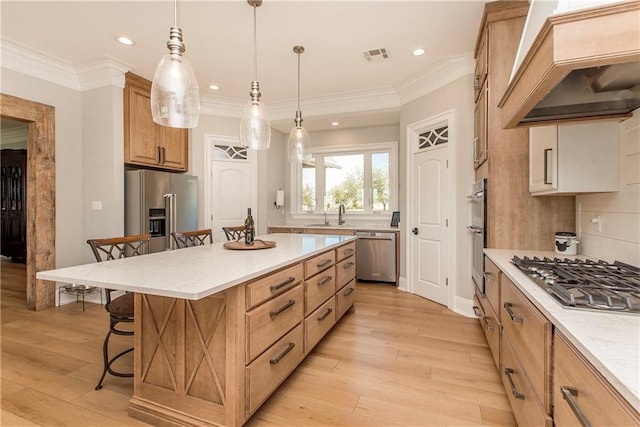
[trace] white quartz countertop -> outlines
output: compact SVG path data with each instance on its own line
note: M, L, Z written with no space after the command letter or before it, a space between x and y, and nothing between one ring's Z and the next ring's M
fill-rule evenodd
M514 255L523 256L553 257L558 256L553 252L497 249L484 249L485 253L555 326L611 384L636 409L640 409L640 316L632 314L598 312L565 308L517 267L510 262ZM586 258L581 256L565 258Z
M360 224L351 224L347 223L342 225L332 224L327 225L321 224L272 224L268 227L279 228L308 229L342 230L365 231L394 232L400 232L400 227L392 227L388 224L366 224L368 223Z
M267 249L253 250L231 250L223 248L223 243L181 249L103 262L98 262L53 270L38 272L36 278L53 281L87 285L148 294L194 300L200 299L276 270L287 265L338 246L351 240L355 240L355 236L300 234L269 234L257 238L276 242L276 247Z

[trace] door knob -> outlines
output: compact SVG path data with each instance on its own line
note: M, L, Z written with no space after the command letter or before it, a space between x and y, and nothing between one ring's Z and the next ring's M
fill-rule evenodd
M414 228L411 230L414 235L418 235L418 228Z

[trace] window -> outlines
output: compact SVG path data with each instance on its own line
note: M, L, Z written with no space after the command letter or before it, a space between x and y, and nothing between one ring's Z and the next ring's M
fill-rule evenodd
M312 213L337 212L340 205L344 205L346 212L359 214L390 213L397 204L396 186L397 178L397 143L386 143L344 147L335 147L314 150L311 160L301 165L297 164L292 165L293 213Z

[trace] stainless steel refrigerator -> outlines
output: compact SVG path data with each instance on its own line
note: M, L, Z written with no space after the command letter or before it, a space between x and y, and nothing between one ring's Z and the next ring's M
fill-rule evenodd
M197 188L197 177L183 174L146 170L132 170L125 172L125 234L130 235L146 233L151 234L150 252L158 252L174 248L174 243L170 232L196 230L197 226L198 195Z

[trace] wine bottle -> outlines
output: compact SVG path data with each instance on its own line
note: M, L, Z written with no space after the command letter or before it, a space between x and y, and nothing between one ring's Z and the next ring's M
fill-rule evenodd
M253 245L255 236L255 232L254 221L252 217L251 210L251 208L248 208L248 212L247 216L245 220L245 244L248 245Z

